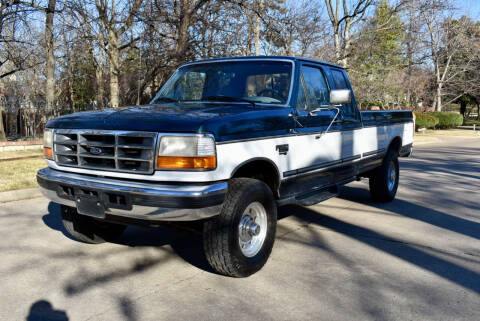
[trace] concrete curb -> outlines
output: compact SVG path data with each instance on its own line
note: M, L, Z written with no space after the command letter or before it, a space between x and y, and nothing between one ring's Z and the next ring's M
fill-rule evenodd
M441 142L446 139L479 139L480 135L478 136L470 136L442 135L428 135L422 136L424 135L419 135L416 141L414 137L414 146Z
M3 192L0 192L0 203L2 203L20 200L34 198L42 196L42 195L39 188L31 188L27 189L23 189L10 191Z
M41 144L31 144L29 145L0 145L0 152L7 151L30 150L33 149L40 149L44 146Z
M27 159L40 158L44 158L44 155L26 155L28 156L23 156L8 158L0 158L0 162L11 161Z

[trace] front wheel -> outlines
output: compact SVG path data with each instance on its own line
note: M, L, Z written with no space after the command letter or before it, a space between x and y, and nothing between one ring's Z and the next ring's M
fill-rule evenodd
M76 208L63 205L61 205L61 214L62 222L65 228L72 237L82 242L87 243L96 244L111 241L121 236L121 235L127 227L122 225L96 220L91 217L78 214Z
M221 213L204 224L204 248L207 260L213 269L220 274L236 277L246 277L260 270L266 262L271 252L274 243L276 231L277 211L276 203L269 187L259 180L247 178L237 178L231 180Z
M390 149L387 153L383 161L381 166L374 170L370 177L369 182L370 191L372 198L377 201L384 202L388 202L392 201L395 197L398 188L399 176L399 169L398 154L395 150Z

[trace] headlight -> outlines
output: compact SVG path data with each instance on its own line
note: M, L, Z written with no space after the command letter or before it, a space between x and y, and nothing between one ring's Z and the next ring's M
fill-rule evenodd
M160 141L156 167L159 169L214 169L216 166L216 161L215 144L213 138L208 136L182 136L166 135L161 137Z
M53 133L52 129L45 129L44 132L44 143L43 141L44 149L44 154L45 158L49 159L53 159L53 154L52 150L53 144Z

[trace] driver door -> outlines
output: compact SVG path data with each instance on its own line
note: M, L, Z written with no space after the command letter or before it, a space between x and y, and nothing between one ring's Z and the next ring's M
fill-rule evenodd
M297 168L301 171L311 168L326 166L341 159L340 152L341 136L339 132L335 130L336 125L334 123L328 133L324 133L334 117L337 111L333 110L314 111L318 108L330 106L330 89L323 69L319 66L307 64L303 64L300 68L300 83L297 95L296 110L297 125L295 129L296 133L300 136L298 146L301 151L294 161Z

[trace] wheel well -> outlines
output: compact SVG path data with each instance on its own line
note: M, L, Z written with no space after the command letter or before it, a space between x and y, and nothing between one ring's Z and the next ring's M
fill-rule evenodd
M400 152L401 147L402 145L402 141L401 137L397 136L390 142L388 149L388 150L392 149L398 152Z
M236 169L234 171L231 177L234 178L243 177L250 178L254 178L262 181L269 186L273 193L275 197L278 197L279 179L279 172L275 164L268 160L264 159L259 159L255 160L252 160L242 164Z

